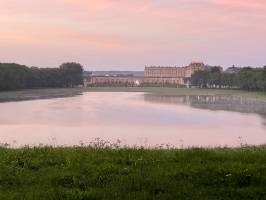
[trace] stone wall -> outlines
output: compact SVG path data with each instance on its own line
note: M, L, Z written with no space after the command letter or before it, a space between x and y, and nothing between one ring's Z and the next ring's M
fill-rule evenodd
M151 85L155 84L160 85L171 85L175 86L186 85L184 78L178 77L173 78L167 77L169 78L159 77L108 77L104 76L100 77L98 76L94 76L96 77L92 77L89 79L85 79L84 81L84 85L87 86L91 85L94 86L100 86L107 85L105 86L111 85L109 86L118 85L138 86L145 85Z

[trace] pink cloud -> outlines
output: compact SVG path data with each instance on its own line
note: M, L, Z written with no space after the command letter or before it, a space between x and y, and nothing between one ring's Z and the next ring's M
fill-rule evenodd
M152 1L150 0L134 1L130 0L125 0L121 1L117 0L99 0L95 1L79 0L65 0L65 3L68 3L75 6L80 6L84 7L88 9L97 10L107 10L128 12L129 11L134 11L136 12L145 10L145 7L150 6L152 3Z
M265 9L266 7L266 2L263 0L215 0L212 2L223 5L232 6L237 8L241 8L258 9Z
M58 37L62 37L66 40L80 43L88 45L92 47L103 48L113 49L122 48L126 45L127 45L127 40L123 38L119 37L115 35L103 34L98 34L86 32L76 31L72 31L66 30L64 31L57 31L58 35Z
M58 44L71 43L84 46L86 44L89 48L104 49L102 48L109 49L120 49L126 46L128 42L125 38L118 37L114 35L114 36L107 34L97 34L86 32L77 31L73 31L66 29L65 30L59 29L51 29L47 28L39 31L29 29L25 31L26 30L18 30L15 32L11 30L0 30L0 44L25 45L29 46L32 45L53 45L54 41Z

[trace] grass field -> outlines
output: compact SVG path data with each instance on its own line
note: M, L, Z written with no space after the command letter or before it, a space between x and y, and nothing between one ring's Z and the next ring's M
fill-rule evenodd
M266 93L260 92L251 92L239 90L215 89L203 89L171 88L156 88L148 87L144 88L140 87L131 88L121 87L96 87L94 88L67 88L45 89L40 89L22 90L18 91L0 92L0 101L8 101L23 100L36 99L47 98L64 97L76 95L81 94L84 92L143 92L160 94L169 95L219 95L240 96L247 97L257 99L266 100Z
M8 91L0 92L0 101L12 101L25 100L38 99L51 98L64 97L76 95L80 94L85 90L82 88L56 88L54 89L31 89L12 91Z
M30 199L34 200L39 199L51 200L68 199L74 200L97 199L167 199L228 200L236 199L243 200L255 200L266 199L266 151L264 147L233 149L199 149L177 150L111 149L87 148L50 148L21 149L12 149L0 148L0 199Z

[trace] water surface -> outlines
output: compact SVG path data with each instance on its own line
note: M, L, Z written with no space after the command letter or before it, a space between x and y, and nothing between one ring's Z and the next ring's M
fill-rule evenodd
M17 147L25 145L37 145L70 146L84 144L88 144L96 138L100 138L114 143L119 139L123 145L134 146L154 147L162 144L167 144L177 147L189 147L193 146L204 147L225 146L236 147L244 144L257 145L266 143L266 102L237 97L217 96L182 96L160 95L140 93L105 93L89 92L79 96L56 99L37 100L16 102L0 103L0 143L8 143L13 147Z

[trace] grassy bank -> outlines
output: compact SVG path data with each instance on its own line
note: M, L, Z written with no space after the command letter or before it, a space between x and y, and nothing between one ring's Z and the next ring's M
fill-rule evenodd
M266 100L266 93L262 92L252 92L240 90L232 89L210 89L190 88L161 88L157 87L131 88L116 87L118 88L112 87L98 87L100 88L94 87L96 88L88 88L84 90L86 91L101 92L143 92L160 94L171 95L219 95L240 96Z
M0 101L8 101L23 100L36 99L49 98L64 97L76 95L81 94L84 92L143 92L159 94L170 95L219 95L240 96L247 97L257 99L266 100L266 93L260 92L251 92L239 90L215 89L198 89L176 88L158 88L147 87L141 88L112 87L96 87L94 88L68 88L46 89L37 89L25 90L5 92L0 92Z
M0 102L9 101L29 100L34 99L56 98L61 97L66 97L70 96L77 95L81 94L84 90L83 88L56 88L54 89L29 89L25 90L9 91L0 92Z
M0 148L0 199L96 199L205 199L209 199L213 200L220 199L237 199L241 200L262 199L266 199L266 149L262 147L255 148L229 149L214 149L210 150L204 149L176 150L146 150L122 149L118 150L83 148L58 148L10 149Z

